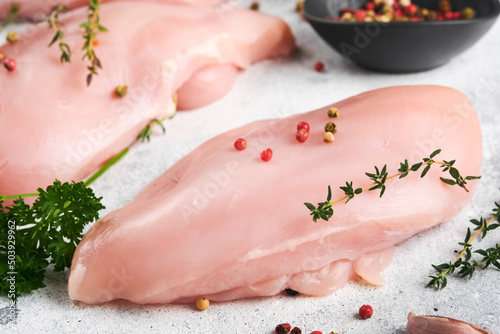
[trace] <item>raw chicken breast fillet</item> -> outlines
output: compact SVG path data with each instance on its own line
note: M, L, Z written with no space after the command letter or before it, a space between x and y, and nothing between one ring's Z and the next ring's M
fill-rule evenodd
M33 20L40 20L44 18L58 5L61 4L71 9L83 6L88 6L89 2L88 0L17 0L13 1L9 0L0 0L0 19L5 19L8 15L11 9L12 4L16 4L19 7L18 16ZM151 2L173 4L182 4L192 6L213 6L226 0L143 0L139 1L135 0L136 3L145 2ZM103 3L108 2L120 1L123 2L131 2L131 6L135 5L133 0L103 0Z
M422 179L415 173L401 180L390 179L382 199L377 191L360 194L348 203L335 205L332 220L314 222L303 202L324 202L328 185L332 185L333 199L342 197L343 192L337 188L352 180L355 188L372 183L364 173L387 164L389 174L394 174L406 157L414 164L440 147L443 151L435 159L456 160L455 166L465 175L479 175L482 155L481 131L475 111L465 96L456 90L437 86L408 86L375 90L332 104L340 110L340 117L333 119L339 128L334 143L323 143L324 125L331 120L326 113L331 106L281 119L258 121L222 134L204 143L147 186L130 204L109 214L96 223L83 238L74 255L68 286L71 299L97 305L118 298L142 304L155 303L191 302L200 297L223 301L247 297L275 295L286 288L313 295L331 294L358 275L374 284L385 284L379 272L391 262L395 245L457 214L469 200L477 181L470 181L468 193L458 186L446 185L438 179L443 174L437 165ZM294 138L299 121L309 122L311 128L308 141L300 143ZM245 138L249 146L243 151L234 150L233 143L239 137ZM263 162L258 153L269 147L275 153L269 162Z
M95 50L103 66L88 88L86 84L87 63L81 60L82 30L79 25L86 17L86 10L82 8L60 16L64 23L65 39L73 51L72 64L60 64L60 51L57 46L46 47L54 34L44 22L13 45L2 48L6 55L18 61L14 72L7 72L0 77L0 132L4 140L0 141L0 194L9 195L34 192L38 187L45 187L57 179L64 181L79 181L94 171L115 154L135 141L136 137L151 120L167 118L175 113L174 94L179 91L179 105L190 109L214 101L228 92L236 75L236 68L245 68L252 63L266 58L290 54L294 47L294 39L288 26L280 19L255 11L239 9L215 9L148 3L125 3L113 2L101 6L101 21L110 31L98 34L98 43ZM128 94L120 99L112 94L118 85L128 85Z

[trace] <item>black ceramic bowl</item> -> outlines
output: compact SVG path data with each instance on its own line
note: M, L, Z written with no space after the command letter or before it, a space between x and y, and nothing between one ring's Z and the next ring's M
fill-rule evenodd
M306 0L304 4L304 12L308 21L319 35L332 47L341 54L361 66L370 69L387 72L414 72L428 70L442 65L471 46L481 38L493 24L500 12L499 0L451 0L453 11L460 10L466 7L472 7L476 12L476 18L445 21L399 22L380 23L376 22L342 22L324 18L327 16L338 17L340 9L347 7L354 9L362 8L368 0ZM437 10L438 0L413 0L412 2L423 8Z

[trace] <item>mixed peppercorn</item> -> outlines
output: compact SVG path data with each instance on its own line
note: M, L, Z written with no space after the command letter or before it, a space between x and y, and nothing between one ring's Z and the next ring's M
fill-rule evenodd
M3 64L6 69L10 72L14 71L16 68L17 64L15 60L11 58L6 57L5 53L1 51L0 52L0 63Z
M368 319L372 317L373 313L373 308L369 305L362 305L359 310L359 314L362 319Z
M371 0L365 4L364 8L360 9L353 9L346 7L341 10L338 17L327 16L326 19L332 19L336 21L365 22L389 22L393 21L400 22L438 21L464 19L471 19L475 17L476 13L471 7L467 7L460 11L454 11L449 0L439 0L437 11L419 7L415 4L411 3L411 0Z
M292 330L292 326L288 323L284 323L277 325L274 332L276 334L302 334L302 330L300 328L296 327L295 326ZM362 319L370 319L373 314L373 308L369 305L363 305L359 310L359 314ZM309 334L322 334L322 332L320 331L313 331ZM340 333L330 332L330 334L338 334Z
M6 38L7 43L12 44L16 43L18 40L18 35L17 31L11 31L7 33Z
M302 121L297 124L297 131L295 135L296 140L300 143L306 142L309 137L310 125L306 122ZM332 122L328 122L324 127L325 131L323 137L323 141L326 143L330 143L334 141L334 135L337 131L337 125ZM243 138L239 138L234 141L233 147L238 151L244 151L247 147L247 141ZM273 151L270 147L260 152L260 157L263 162L268 162L272 159L273 155ZM339 112L337 108L333 107L327 111L328 118L335 118L339 116ZM287 288L287 293L291 294L295 291L288 289Z
M236 150L240 151L244 150L247 146L247 144L246 140L242 138L238 138L234 143L234 146Z
M260 153L261 159L262 160L265 162L267 162L271 160L273 155L273 153L272 149L268 148L267 149L263 151Z
M314 68L316 72L323 72L325 69L325 64L323 62L319 61L318 61L314 64Z
M117 97L123 97L127 95L128 90L128 86L126 85L120 85L116 87L114 92Z

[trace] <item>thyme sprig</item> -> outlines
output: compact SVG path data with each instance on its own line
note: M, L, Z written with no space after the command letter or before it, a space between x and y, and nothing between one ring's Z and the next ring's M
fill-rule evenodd
M163 121L165 121L165 119L154 119L149 123L147 124L145 128L141 131L137 137L137 141L139 141L143 142L147 140L148 142L150 141L150 137L153 133L153 128L156 124L157 125L162 129L164 135L166 133L166 129L164 125L163 126ZM175 117L177 109L178 97L178 93L176 92L172 97L175 108L175 110L173 114L169 118L169 119L173 119Z
M147 140L148 142L150 141L150 137L152 134L154 125L159 125L162 129L164 135L166 131L164 124L163 126L163 122L165 120L159 119L153 119L139 134L137 138L137 140L143 142Z
M451 177L451 179L441 177L440 180L445 183L451 185L458 185L468 192L466 187L467 181L472 180L479 179L481 176L470 176L462 177L459 171L454 166L456 160L448 161L437 161L433 159L442 151L439 149L430 154L428 158L423 158L421 162L411 165L409 164L408 160L401 162L396 174L389 176L386 164L381 168L374 166L375 173L365 173L368 178L373 182L363 187L357 188L353 188L353 182L346 182L346 186L338 187L344 192L344 196L335 201L331 201L332 196L331 187L328 185L328 193L326 201L319 203L316 207L311 203L303 203L309 209L315 223L319 219L327 221L334 215L333 205L345 201L346 204L356 196L362 193L366 190L371 191L380 190L380 198L384 195L386 188L386 184L388 180L395 178L401 179L409 175L409 173L418 171L423 167L420 177L424 178L435 163L442 168L442 172L448 172Z
M60 29L61 23L58 18L59 14L64 13L69 9L61 4L57 4L52 11L47 21L50 27L55 31L55 35L49 45L49 47L59 40L59 47L61 51L61 63L67 62L70 63L71 61L71 51L69 46L64 40L64 32Z
M0 31L1 31L11 24L15 23L16 20L20 9L19 5L15 3L11 3L11 6L9 12L5 21L0 24Z
M454 262L445 263L438 265L431 265L436 271L435 275L429 276L431 279L427 286L440 290L446 287L448 282L447 275L453 273L458 270L457 275L464 278L468 277L470 280L477 269L485 269L492 265L500 270L500 245L498 244L494 247L486 249L479 249L472 252L472 241L479 236L483 239L488 232L500 227L500 223L492 223L495 221L500 222L500 203L495 203L496 208L493 209L492 216L488 219L482 218L478 219L471 219L470 222L476 227L472 230L476 231L473 236L470 228L468 228L464 242L458 242L462 249ZM479 261L472 259L473 253L480 254L483 258Z
M88 67L89 73L86 80L88 86L91 84L93 76L98 74L97 72L98 68L102 70L102 65L100 61L95 52L94 48L96 41L97 32L106 32L109 30L101 25L99 21L100 20L99 15L100 5L103 0L89 0L89 12L87 17L87 21L79 26L85 30L84 37L85 41L84 45L82 49L85 53L82 59L88 59L90 63Z

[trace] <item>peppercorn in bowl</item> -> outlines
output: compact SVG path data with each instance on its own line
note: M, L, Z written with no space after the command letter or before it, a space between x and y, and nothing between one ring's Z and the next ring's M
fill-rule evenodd
M490 29L500 12L499 0L331 0L306 0L303 7L305 17L320 37L339 53L362 67L379 71L400 73L425 71L442 65L474 44Z

